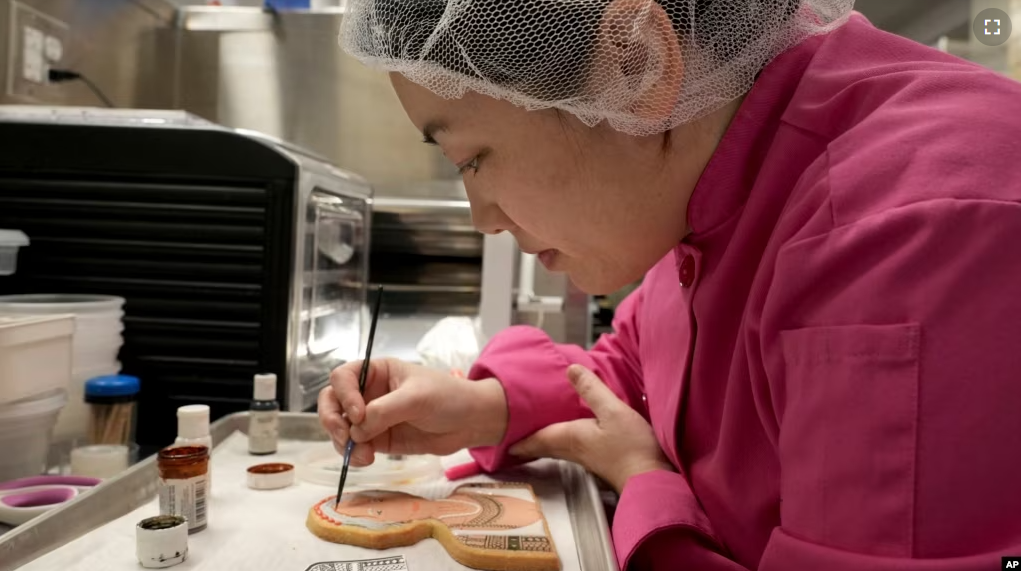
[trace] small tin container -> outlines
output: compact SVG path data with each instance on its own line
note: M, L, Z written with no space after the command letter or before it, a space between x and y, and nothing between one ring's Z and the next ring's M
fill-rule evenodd
M284 488L293 484L295 480L295 471L293 465L285 463L266 463L252 466L247 469L247 484L249 488L257 490L270 490Z
M188 549L188 528L186 519L180 516L166 515L161 515L142 520L136 527L136 555L142 567L155 569L171 567L186 560Z
M208 493L209 449L204 446L169 447L160 451L157 459L159 474L159 502L161 515L176 515L186 517L188 524L188 532L192 533L203 530L207 526L208 510Z

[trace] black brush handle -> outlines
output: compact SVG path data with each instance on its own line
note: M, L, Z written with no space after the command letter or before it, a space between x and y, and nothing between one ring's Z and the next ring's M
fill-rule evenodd
M359 392L364 395L364 391L371 358L371 353L374 341L383 294L383 286L379 285L377 291L377 297L374 308L370 328L369 337L367 343L365 357L360 371L359 380ZM353 452L354 447L354 443L349 434L349 439L345 449L344 461L338 487L335 505L335 510L338 506L346 483L346 479L350 463L350 458Z

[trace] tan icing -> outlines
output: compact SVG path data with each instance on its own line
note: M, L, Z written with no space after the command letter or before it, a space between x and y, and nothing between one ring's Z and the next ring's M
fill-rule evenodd
M520 528L540 521L541 516L535 503L508 496L488 495L459 491L446 498L438 500L429 500L399 492L377 492L346 495L335 511L332 504L325 505L324 514L331 520L339 520L343 523L371 528L428 519L437 519L452 529L493 530Z

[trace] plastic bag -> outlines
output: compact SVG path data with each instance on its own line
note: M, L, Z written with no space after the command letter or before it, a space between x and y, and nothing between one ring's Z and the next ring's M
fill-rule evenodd
M422 337L416 348L423 364L429 367L457 373L466 374L478 356L485 344L478 320L466 317L447 317L439 321Z

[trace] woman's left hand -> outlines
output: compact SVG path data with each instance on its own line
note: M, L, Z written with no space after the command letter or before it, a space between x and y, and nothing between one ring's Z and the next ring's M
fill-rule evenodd
M583 419L548 426L511 447L510 454L527 458L550 457L576 462L603 479L621 493L628 478L654 470L674 470L655 437L651 427L639 413L620 400L594 373L579 365L572 365L568 370L568 377L572 385L595 415L595 419Z

